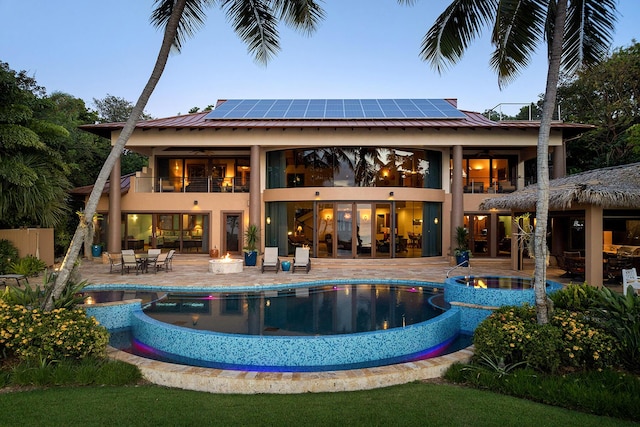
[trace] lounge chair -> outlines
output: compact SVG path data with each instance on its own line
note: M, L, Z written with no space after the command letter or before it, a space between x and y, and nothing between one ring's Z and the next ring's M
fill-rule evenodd
M152 268L155 274L156 272L160 270L165 270L165 272L168 272L167 266L167 262L166 262L168 255L168 253L161 253L161 254L157 256L157 258L153 260L149 260L148 268Z
M297 247L295 253L295 257L293 261L292 273L295 273L296 269L305 269L307 274L310 271L311 263L309 256L309 248L305 248Z
M136 270L136 274L138 274L142 271L143 265L140 260L138 260L135 256L128 253L123 252L122 255L121 273L124 274L125 270L129 273L132 268Z
M272 269L276 271L276 275L280 268L280 261L278 257L278 247L265 247L265 251L262 260L262 266L261 270L263 274L265 270Z
M27 284L29 284L28 280L26 276L21 274L2 274L4 275L0 275L0 281L3 285L7 286L7 280L16 280L16 284L19 288L21 285L21 281L23 281Z
M116 269L122 269L122 261L121 257L118 257L107 252L108 259L110 263L110 272L111 274L114 270L114 266Z
M622 269L623 285L623 295L627 296L626 295L629 287L631 287L633 292L640 291L640 281L637 274L636 268L632 268L630 269Z

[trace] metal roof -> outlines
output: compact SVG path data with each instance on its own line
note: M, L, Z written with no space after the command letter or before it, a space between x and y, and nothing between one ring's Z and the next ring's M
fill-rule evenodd
M492 121L479 113L461 110L455 110L460 112L462 116L455 118L351 118L347 119L327 118L298 118L294 119L282 118L217 118L207 119L211 112L207 111L165 118L142 121L137 123L136 129L176 129L265 128L420 128L431 128L438 129L445 128L458 129L462 128L475 129L537 129L540 125L540 121ZM81 129L106 137L110 137L111 132L124 128L124 122L81 125ZM567 129L584 130L594 127L590 125L559 122L552 122L552 129ZM217 108L226 103L222 101Z

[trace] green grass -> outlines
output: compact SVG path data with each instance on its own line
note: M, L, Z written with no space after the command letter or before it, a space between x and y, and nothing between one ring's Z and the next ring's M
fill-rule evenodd
M416 382L399 386L366 391L291 395L224 395L148 386L58 387L0 394L0 426L7 426L158 426L259 425L284 426L290 425L357 426L516 426L520 427L567 426L597 427L634 425L621 420L590 415L484 391L456 386Z

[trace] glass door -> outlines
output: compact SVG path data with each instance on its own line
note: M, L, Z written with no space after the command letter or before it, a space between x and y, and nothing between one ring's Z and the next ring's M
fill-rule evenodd
M223 219L222 223L224 228L223 233L222 251L223 255L230 254L239 255L242 251L242 232L241 228L242 220L242 213L223 213Z
M353 257L353 250L354 242L353 233L354 229L353 224L354 222L353 217L354 203L338 203L336 210L336 236L337 244L336 253L339 258L349 257L349 258Z
M356 219L357 223L356 228L356 239L357 243L356 252L356 257L361 258L370 258L372 254L373 243L375 242L372 231L372 205L369 203L359 203L355 205L356 211Z

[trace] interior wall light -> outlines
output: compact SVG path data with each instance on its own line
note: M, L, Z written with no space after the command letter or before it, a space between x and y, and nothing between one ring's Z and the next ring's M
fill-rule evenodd
M434 224L436 224L437 225L439 221L437 217L435 217L434 220Z
M266 223L269 224L271 224L271 219L269 215L266 219Z
M317 190L315 193L315 196L319 196L320 194L319 190L318 192Z
M392 191L390 191L389 194L389 196L393 197L394 196L394 192Z
M194 200L193 203L194 205L198 205L198 200Z

